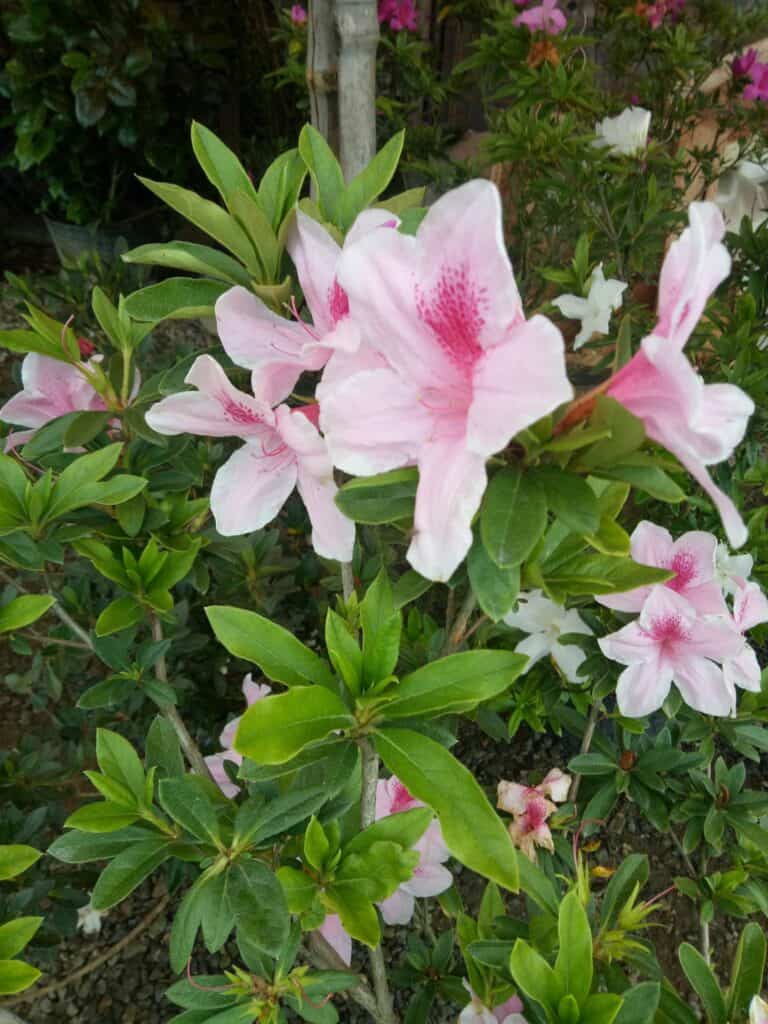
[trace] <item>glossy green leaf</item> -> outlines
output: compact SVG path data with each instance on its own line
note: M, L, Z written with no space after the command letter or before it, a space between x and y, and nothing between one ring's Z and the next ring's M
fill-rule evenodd
M238 752L260 764L280 764L289 760L310 744L320 741L334 731L349 728L354 724L354 720L340 698L322 686L298 687L280 695L266 697L252 705L241 718L233 746Z
M520 567L500 568L488 554L478 533L475 538L467 558L467 568L472 589L482 610L492 621L497 622L513 608L520 589Z
M6 960L11 959L21 952L35 935L44 919L38 916L22 916L0 925L0 960Z
M520 565L531 552L545 530L547 523L547 504L544 494L531 475L524 473L516 466L510 466L497 473L492 479L486 492L481 513L481 534L484 546L491 559L502 569Z
M566 992L574 996L579 1007L583 1007L591 990L593 971L592 935L587 915L576 889L572 889L562 901L558 918L558 941L559 947L555 967L555 971Z
M24 991L33 985L41 976L41 972L31 965L19 960L11 959L7 960L0 960L0 995L13 995Z
M91 905L98 910L106 910L123 900L147 877L171 855L171 846L167 837L152 837L130 847L119 854L104 868L94 887L91 898Z
M55 602L55 598L49 595L22 595L0 608L0 633L10 632L22 629L38 620Z
M248 175L238 158L215 134L199 122L193 121L191 127L191 138L193 151L197 160L208 179L214 186L228 206L232 196L238 189L255 198L255 191Z
M216 300L229 289L226 283L206 278L180 277L173 277L138 290L127 297L125 301L125 309L133 319L144 322L159 322L166 319L188 319L213 316Z
M0 881L7 881L20 875L38 860L42 856L42 852L30 846L22 844L12 844L8 845L0 845Z
M242 264L225 253L211 247L190 242L172 241L165 243L153 243L142 245L122 254L122 258L126 263L159 266L197 274L209 279L218 280L234 285L249 287L251 277Z
M683 943L678 950L678 955L682 968L689 982L701 1000L705 1010L709 1024L727 1024L728 1017L725 1002L717 980L710 966L698 950L688 943Z
M372 525L377 525L411 519L414 511L416 490L418 482L418 470L407 468L367 477L358 477L344 484L339 490L336 496L336 504L347 517L357 522Z

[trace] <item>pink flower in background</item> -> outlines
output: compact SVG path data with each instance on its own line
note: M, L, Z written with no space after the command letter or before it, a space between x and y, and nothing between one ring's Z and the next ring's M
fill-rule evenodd
M290 11L290 17L293 24L299 26L304 25L307 21L307 10L300 4L292 4Z
M464 1007L459 1016L457 1024L526 1024L526 1019L522 1015L523 1005L519 997L513 996L492 1010L488 1009L472 989L467 980L463 979L462 984L469 994L470 1002Z
M745 641L732 622L725 616L700 616L687 600L667 587L655 587L643 605L638 619L598 641L603 653L609 658L628 666L620 675L617 688L617 702L621 714L630 717L644 717L662 706L674 681L686 704L705 714L725 716L733 711L732 688L725 679L720 663L741 654Z
M674 23L679 20L684 11L686 0L656 0L656 2L649 5L645 13L651 28L655 30L662 26L663 23L668 20Z
M295 223L287 241L287 247L295 265L306 304L312 316L312 325L297 318L292 321L276 314L259 298L243 287L237 286L224 293L216 302L215 309L218 333L226 353L236 364L254 371L253 386L255 395L272 405L283 400L290 394L302 372L320 370L335 350L356 352L360 341L359 329L349 316L349 302L346 294L339 284L336 268L343 250L325 228L301 211L297 211ZM367 232L383 226L397 225L398 220L385 210L367 210L360 215L348 233L344 247L351 245Z
M756 49L751 48L744 53L740 55L733 60L731 66L734 77L746 77L750 72L752 68L758 60L758 54Z
M60 416L73 412L104 411L107 407L103 400L79 369L74 365L35 353L29 353L23 360L21 369L22 389L0 408L0 421L33 429L10 434L7 439L6 450L28 442L37 429Z
M768 599L757 583L741 580L733 598L733 619L736 629L742 634L760 624L768 621ZM724 661L723 668L726 681L733 690L732 697L735 708L736 701L735 686L754 692L761 692L761 669L754 650L746 641L740 653Z
M566 16L559 8L556 0L543 0L540 5L530 8L515 19L515 25L521 25L526 27L532 32L541 31L549 35L556 35L563 31L567 24Z
M246 442L217 471L211 490L211 507L219 533L225 536L245 534L261 528L274 519L296 486L306 507L312 526L312 545L322 557L347 561L351 559L354 542L354 524L340 512L334 501L337 490L325 444L316 427L316 406L293 409L284 404L272 409L267 402L238 390L231 384L224 371L212 357L205 355L196 358L185 380L198 389L165 398L150 409L146 417L148 425L159 433L169 435L188 433L212 437L238 437Z
M352 950L352 941L351 937L344 927L339 916L335 914L327 914L318 931L335 951L347 966L351 966Z
M675 576L659 586L664 586L683 596L699 614L724 614L727 610L720 583L716 576L715 560L717 540L714 535L701 531L689 531L675 541L666 529L647 521L642 521L634 530L631 540L631 555L634 561L674 572ZM596 596L596 600L607 607L624 612L639 612L655 586L646 586L622 593Z
M757 100L768 102L768 63L763 63L755 60L752 64L748 73L752 83L744 89L743 97L747 100Z
M612 380L606 392L642 420L648 436L673 454L710 497L719 512L732 546L739 547L746 541L747 530L732 500L715 485L706 467L726 460L745 434L747 422L755 405L741 389L729 384L705 384L682 351L711 294L730 271L730 258L721 241L726 229L721 215L714 203L692 203L689 209L690 225L670 247L663 264L659 285L658 318L654 332L643 340L640 350Z
M224 749L216 754L208 756L204 759L213 779L225 795L232 800L240 790L239 786L232 782L225 768L225 762L228 761L238 766L242 764L243 757L234 750L234 739L242 716L239 716L226 724L220 735L219 741ZM248 707L271 693L271 687L265 684L255 684L250 673L243 678L242 691Z
M406 30L415 31L418 27L417 11L414 0L379 0L378 9L378 19L380 23L388 22L391 29L395 31Z
M749 1011L749 1024L768 1024L768 1003L762 999L759 995L755 995L750 1002Z
M515 434L573 396L566 373L563 338L551 322L539 315L526 322L504 242L498 191L487 181L473 181L444 195L428 211L414 238L396 231L369 233L343 252L337 278L349 297L351 313L383 367L354 372L323 391L320 420L334 464L353 475L366 476L408 465L418 465L420 476L415 506L414 535L406 557L414 568L428 579L447 580L466 555L472 540L471 524L487 484L485 459L504 448Z
M556 804L567 800L571 782L570 776L554 767L541 783L532 787L503 780L497 786L497 807L513 815L513 819L509 826L509 833L514 843L532 861L537 861L536 848L541 847L552 852L554 848L552 834L546 821L557 808Z

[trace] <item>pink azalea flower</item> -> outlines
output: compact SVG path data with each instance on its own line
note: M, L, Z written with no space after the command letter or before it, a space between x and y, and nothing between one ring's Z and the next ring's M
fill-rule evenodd
M557 5L557 0L543 0L540 5L530 8L518 16L515 20L515 25L521 25L527 27L531 32L540 31L552 36L559 34L567 25L567 18Z
M392 30L397 31L405 29L415 31L418 27L417 13L414 0L380 0L378 7L378 19L380 23L387 22Z
M660 709L674 681L686 703L702 713L724 717L733 710L732 692L718 663L738 655L745 644L738 631L726 617L701 617L687 600L667 587L655 587L643 606L639 618L616 632L600 639L599 645L606 656L627 666L619 678L617 689L618 708L623 716L642 717Z
M768 102L768 63L754 61L749 71L749 76L751 80L751 84L744 89L743 95L746 100L757 100Z
M290 17L293 24L298 26L303 25L307 22L307 10L300 4L293 4L290 10Z
M750 1002L749 1011L749 1024L768 1024L768 1003L761 998L760 995L755 995Z
M472 989L467 980L463 979L462 983L470 996L470 1002L462 1010L458 1019L458 1024L526 1024L526 1019L522 1016L523 1004L517 996L513 996L492 1010L485 1006L482 1001Z
M218 333L225 351L235 363L254 371L253 387L257 396L272 405L284 399L290 394L302 372L320 370L335 349L356 352L360 339L358 325L350 318L348 298L337 277L337 265L343 250L323 227L301 211L297 211L295 224L287 240L287 246L295 266L307 306L312 316L312 326L297 318L293 321L277 315L260 299L245 288L237 286L227 291L217 300L215 308ZM397 225L398 220L385 210L367 210L359 216L347 235L344 248L351 245L367 232L383 226Z
M224 749L218 753L204 758L213 779L225 795L232 800L239 792L241 788L232 781L226 771L225 764L228 761L238 766L242 764L243 756L233 749L234 739L242 716L238 716L226 724L220 735L219 741ZM244 677L242 691L246 699L247 707L271 693L271 687L265 684L255 684L250 673Z
M690 226L670 248L662 268L659 286L658 321L653 333L643 340L641 349L613 379L606 391L643 421L647 435L674 455L710 497L719 512L732 546L739 547L746 541L747 530L732 500L714 484L706 467L726 460L743 437L748 419L754 410L753 402L741 389L729 384L705 384L682 351L711 293L730 271L730 259L721 241L725 231L722 216L714 203L692 203L689 209Z
M337 489L324 442L311 418L316 411L314 407L293 409L283 404L273 409L264 401L236 389L213 358L204 354L196 359L185 380L198 389L168 397L152 407L146 417L148 424L159 433L169 435L188 433L212 437L239 437L246 442L217 471L211 491L211 507L219 533L225 536L245 534L261 528L274 519L295 487L304 501L313 527L312 542L316 551L323 557L347 561L351 559L354 542L354 525L338 509L334 500Z
M740 55L733 60L731 67L734 77L746 77L750 72L752 68L758 60L758 54L756 49L751 48L744 53Z
M336 952L347 967L351 965L352 951L352 941L351 937L344 927L339 916L335 914L327 914L323 922L317 930Z
M768 622L768 599L757 583L741 580L734 596L733 619L736 628L742 635L759 624ZM735 687L739 687L752 692L761 692L761 669L754 650L746 641L740 653L724 661L723 668L725 678L732 691L732 698L735 707L736 700Z
M718 542L714 535L701 531L689 531L674 541L668 530L647 521L642 521L634 530L631 540L631 555L636 562L673 571L677 575L660 586L665 586L684 597L700 614L723 614L727 611L716 569L715 558ZM639 612L653 589L652 585L613 595L599 596L595 600L607 607L624 612Z
M573 392L565 372L563 337L550 321L539 315L526 322L504 242L499 194L489 181L473 181L446 194L430 208L415 237L393 231L369 233L342 254L337 277L349 297L351 311L371 348L389 365L354 373L323 395L321 422L334 464L354 475L365 476L416 463L420 474L414 519L415 533L406 556L414 568L431 580L447 580L465 556L472 541L471 524L486 486L486 458L504 448L515 434L570 398Z
M29 353L23 360L21 369L22 389L0 408L0 419L6 422L34 429L11 434L7 439L7 449L26 443L40 427L65 414L84 411L103 411L108 407L77 366L34 353ZM83 363L86 370L90 363Z
M546 821L557 808L556 804L567 800L572 778L556 768L551 770L539 785L531 787L503 780L497 786L497 807L513 815L513 819L508 828L512 840L531 861L537 861L536 848L540 847L552 852L554 848L552 834Z

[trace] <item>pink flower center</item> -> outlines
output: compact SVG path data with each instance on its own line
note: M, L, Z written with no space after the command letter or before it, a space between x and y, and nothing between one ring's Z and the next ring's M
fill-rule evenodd
M692 553L683 551L676 553L668 566L669 570L675 572L676 575L672 579L667 581L666 585L675 592L679 592L686 589L696 577L696 561Z
M227 394L219 394L218 399L224 410L227 417L235 423L242 425L256 425L263 422L262 418L243 402L238 401Z
M525 812L521 818L521 822L526 832L533 832L540 828L547 820L549 813L546 800L537 794L528 801ZM536 793L536 790L529 790L529 793Z
M348 316L350 310L348 297L346 292L341 286L335 277L333 283L328 292L328 303L330 315L334 326L341 320Z
M676 614L670 614L653 620L649 632L652 638L659 644L665 644L689 640L689 635L680 616Z
M390 813L393 814L408 810L414 806L415 802L414 798L404 784L397 779L392 790L391 808Z
M443 267L439 280L428 297L417 290L416 299L419 316L431 329L441 347L455 365L466 374L470 371L483 351L478 339L485 324L483 309L487 304L487 291L472 280L467 266L464 264L458 267Z

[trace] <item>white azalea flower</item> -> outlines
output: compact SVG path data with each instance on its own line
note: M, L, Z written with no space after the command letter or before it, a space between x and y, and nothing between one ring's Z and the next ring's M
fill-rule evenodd
M582 326L574 341L574 348L578 349L595 334L607 334L610 329L610 320L612 313L621 307L623 293L627 287L627 283L614 279L605 280L601 263L596 267L591 276L588 296L584 298L571 294L564 294L553 300L554 304L566 318L581 320Z
M757 229L768 217L768 160L762 164L745 160L741 160L721 175L718 181L715 201L722 213L728 230L738 231L742 218L746 215Z
M734 595L739 588L739 580L748 581L752 571L753 565L753 557L749 554L732 555L726 544L720 543L716 547L715 560L715 575L721 587L726 594Z
M574 683L579 682L578 671L587 655L577 646L560 644L560 635L573 633L592 636L592 631L575 610L568 610L545 597L541 590L534 590L519 596L517 610L507 614L504 618L505 624L531 634L516 645L515 652L529 656L528 668L548 654L568 681Z
M102 926L102 918L106 915L92 907L90 903L78 909L78 914L77 929L82 930L84 935L89 936L99 934Z
M609 147L613 154L635 156L646 149L651 118L651 112L641 107L630 106L615 117L607 117L596 123L595 130L597 137L596 144Z
M751 1001L749 1009L749 1024L768 1024L768 1003L756 994Z

